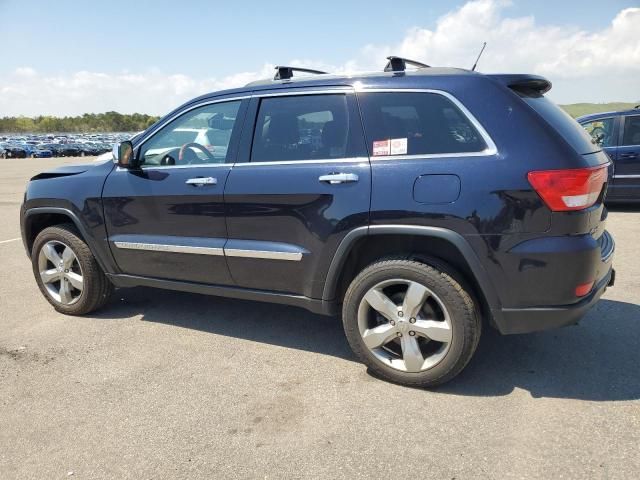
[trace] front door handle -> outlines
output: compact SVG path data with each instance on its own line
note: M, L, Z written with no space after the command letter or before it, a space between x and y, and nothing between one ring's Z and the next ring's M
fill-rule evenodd
M624 153L620 154L620 157L623 158L628 159L632 159L638 157L638 153L637 153L631 152L633 153Z
M212 177L198 177L194 178L191 178L185 181L186 184L198 187L209 185L216 185L217 183L217 179Z
M334 185L332 184L350 183L357 182L359 178L358 175L351 173L330 173L332 174L323 175L319 177L319 181L328 183Z

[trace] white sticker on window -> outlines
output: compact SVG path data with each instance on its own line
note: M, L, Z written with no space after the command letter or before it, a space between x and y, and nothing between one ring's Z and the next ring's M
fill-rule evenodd
M391 140L382 140L378 141L373 141L373 156L379 156L390 155L391 147L390 148Z
M390 139L390 155L403 155L407 154L407 144L408 146L407 138L399 138L395 139Z

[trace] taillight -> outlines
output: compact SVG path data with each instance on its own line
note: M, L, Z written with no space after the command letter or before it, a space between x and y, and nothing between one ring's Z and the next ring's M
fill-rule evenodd
M528 180L533 187L552 211L569 211L585 209L593 205L597 200L607 180L608 164L604 164L596 167L573 169L534 171L528 173Z

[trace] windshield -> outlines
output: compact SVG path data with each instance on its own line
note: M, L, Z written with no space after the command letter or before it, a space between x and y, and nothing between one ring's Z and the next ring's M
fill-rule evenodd
M531 91L529 92L517 92L521 97L531 107L545 120L580 154L586 154L600 151L600 147L594 142L589 134L568 114L553 102L538 92Z

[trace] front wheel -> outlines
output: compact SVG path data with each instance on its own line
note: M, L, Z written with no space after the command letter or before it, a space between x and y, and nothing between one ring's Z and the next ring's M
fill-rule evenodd
M461 372L471 358L477 346L481 331L481 321L471 296L459 282L450 274L419 262L399 259L379 261L367 267L353 280L346 293L343 305L343 323L348 342L359 359L369 367L373 373L392 382L415 387L431 387L447 382Z
M106 303L113 290L113 286L101 270L89 248L81 238L74 226L70 224L66 224L46 228L39 233L34 242L31 256L33 271L38 285L42 293L52 306L59 312L71 315L83 315L98 309Z

